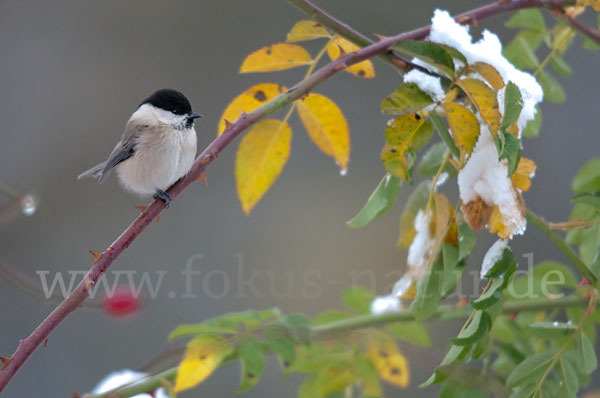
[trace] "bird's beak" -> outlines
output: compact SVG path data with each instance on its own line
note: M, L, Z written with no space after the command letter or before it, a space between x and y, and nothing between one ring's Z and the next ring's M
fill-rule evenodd
M189 114L188 119L191 120L199 118L201 118L204 116L200 114L195 112L193 112Z

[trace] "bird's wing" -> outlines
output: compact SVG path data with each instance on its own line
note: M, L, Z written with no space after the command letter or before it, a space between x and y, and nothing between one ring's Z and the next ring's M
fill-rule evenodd
M124 132L120 140L111 153L102 170L100 178L101 183L105 178L109 176L113 168L122 162L130 158L135 154L139 136L150 127L146 124L137 122L131 119L127 124Z

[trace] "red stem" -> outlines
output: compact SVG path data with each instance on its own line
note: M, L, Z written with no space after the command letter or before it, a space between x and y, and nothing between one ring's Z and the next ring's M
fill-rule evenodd
M315 87L345 67L386 52L390 46L400 41L412 39L417 40L425 38L431 29L429 25L385 39L339 58L327 64L289 90L249 113L243 115L210 144L206 148L199 156L186 176L174 184L167 192L174 199L189 185L196 180L206 168L229 143L251 125L307 94ZM4 388L31 354L68 315L80 306L87 297L87 291L97 282L107 269L165 207L163 200L154 200L133 222L101 255L72 293L50 313L26 339L22 340L5 368L0 371L0 393ZM471 23L478 20L514 10L533 7L562 8L571 1L547 0L515 0L508 2L494 3L457 16L457 21L464 23Z

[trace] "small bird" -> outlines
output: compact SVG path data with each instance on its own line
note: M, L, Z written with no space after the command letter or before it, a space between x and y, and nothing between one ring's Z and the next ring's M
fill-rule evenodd
M90 177L98 178L101 184L115 169L121 183L126 190L142 195L153 195L154 199L161 198L169 208L171 197L165 191L175 182L188 173L193 163L197 149L197 138L193 120L203 116L192 111L189 101L182 93L171 89L162 89L157 91L143 101L129 119L121 137L108 159L79 175L78 179Z

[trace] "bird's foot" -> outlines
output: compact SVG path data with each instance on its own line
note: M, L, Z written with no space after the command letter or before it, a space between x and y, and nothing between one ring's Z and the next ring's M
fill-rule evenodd
M172 199L170 195L164 191L159 189L158 188L156 192L153 196L154 199L160 199L164 201L165 203L166 208L169 208L171 200Z

